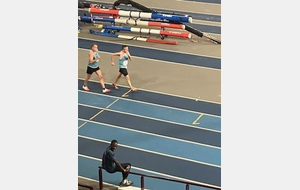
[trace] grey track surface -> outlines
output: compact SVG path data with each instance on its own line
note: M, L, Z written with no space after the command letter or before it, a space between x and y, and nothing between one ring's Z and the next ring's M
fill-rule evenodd
M130 62L128 68L132 83L135 87L153 91L199 99L212 102L221 103L221 70L180 64L142 58L143 57L133 57L133 61ZM93 35L89 33L89 29L97 30L94 26L88 25L81 25L83 29L77 38L93 40L101 46L101 42L107 42L119 44L119 45L126 44L130 46L147 47L175 52L179 52L216 58L221 58L221 45L217 45L200 38L198 43L194 43L187 39L176 38L168 37L168 40L174 40L178 41L178 45L168 45L151 43L120 39ZM138 2L151 8L156 7L168 11L171 9L189 12L190 11L209 14L220 15L222 5L203 3L184 2L175 0L167 0L156 3L156 1L139 0ZM110 62L110 53L102 52L101 54L100 67L104 75L105 83L112 83L118 72L118 66L111 67ZM78 49L78 77L84 79L86 75L87 56L88 51L84 49ZM126 86L127 84L124 78L121 77L120 84ZM97 2L110 3L114 3L114 0L105 0ZM215 37L221 40L221 35L211 34ZM94 74L91 79L96 81L99 79ZM159 36L151 35L155 39L159 39Z

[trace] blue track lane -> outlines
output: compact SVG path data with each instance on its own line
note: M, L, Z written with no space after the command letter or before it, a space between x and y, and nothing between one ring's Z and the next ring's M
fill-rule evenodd
M78 176L81 176L87 178L93 179L98 181L98 168L101 164L102 162L91 158L87 158L82 156L78 156ZM181 190L185 189L185 185L179 183L171 182L149 178L145 177L145 185L146 189L157 190L164 190L168 189L175 190ZM120 173L119 172L112 174L107 173L106 171L102 170L103 178L104 181L111 184L118 185L122 178ZM140 176L130 174L128 178L134 182L133 186L137 187L141 187L140 180ZM144 175L153 175L167 178L171 178L165 176L150 172L138 169L134 169L134 167L130 170L133 172L146 174ZM207 188L195 186L190 186L190 190L212 190Z
M144 102L153 103L159 105L169 106L171 107L178 108L186 110L199 112L202 113L209 114L217 116L221 116L221 104L218 104L209 102L201 101L196 101L192 99L190 99L174 96L162 94L140 90L138 92L134 93L129 93L127 98ZM100 86L99 82L95 82L89 81L88 85L90 89L90 93L91 92L102 94L101 86ZM119 90L113 90L109 93L107 95L111 96L120 97L126 92L130 89L123 87L119 87ZM78 90L82 90L83 81L82 79L78 79ZM107 87L112 89L112 85L106 84Z
M157 119L161 119L167 121L190 125L199 117L199 113L190 112L182 110L178 110L173 108L167 107L162 107L158 105L151 105L140 102L131 101L127 99L120 99L113 104L108 108L111 110L119 111L132 114L149 117ZM110 103L117 99L117 96L113 99L104 95L100 94L93 94L82 91L78 91L78 102L85 105L90 106L101 108L105 108L107 104L102 105L107 99ZM199 126L203 128L221 131L221 118L217 117L209 116L202 117L197 121L199 124L193 126ZM101 101L97 101L97 99L101 99Z
M124 145L139 148L156 152L188 159L196 161L210 164L218 166L222 165L221 164L221 151L220 149L194 144L167 138L145 134L140 132L117 128L102 124L88 122L81 128L79 130L78 134L84 136L104 140L110 142L112 139L116 139ZM193 152L193 154L190 153Z
M136 47L132 45L130 47L130 51L133 57L134 56L146 58L165 61L173 62L178 63L198 66L217 69L221 69L221 59L217 58L212 58L203 56L187 54L176 52L152 49L141 47ZM98 42L98 47L99 51L109 52L112 53L120 51L120 45L118 44L110 43L102 41ZM78 40L78 47L81 48L86 49L90 49L90 45L95 42L95 40L91 40L83 39L79 37Z
M99 112L101 110L96 109L92 109L88 107L80 106L78 108L78 118L80 118L88 120L93 116Z
M184 140L187 140L217 147L221 147L221 133L214 132L195 128L191 128L177 124L173 124L160 121L143 118L138 117L129 115L122 114L109 111L103 111L102 113L92 119L92 121L119 126L124 128L133 129L141 131L153 133L157 134L176 138ZM97 113L101 110L99 109L86 107L78 105L78 109L79 111L78 118L89 120L93 115L93 113ZM83 107L87 112L80 111Z
M85 124L85 121L79 120L78 121L78 127L81 126L84 122Z
M78 94L78 103L86 104L92 106L102 107L104 108L111 104L112 103L117 99L113 97L104 96L100 96L96 94L89 94L82 92L79 91Z
M219 186L221 185L221 169L219 168L191 162L163 156L149 153L128 148L122 147L121 142L119 147L118 147L116 155L117 159L121 162L130 162L133 166L170 175L204 183ZM108 144L101 142L83 138L79 137L78 140L78 154L84 155L101 159L103 151L107 148Z

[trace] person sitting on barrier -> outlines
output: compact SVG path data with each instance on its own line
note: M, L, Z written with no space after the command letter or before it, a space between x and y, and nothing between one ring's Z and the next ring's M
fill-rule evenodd
M121 182L120 181L120 186L129 186L133 184L133 182L128 180L127 179L128 176L130 171L131 165L130 163L120 163L120 162L116 160L115 153L116 148L117 150L118 145L118 141L116 140L112 140L109 147L107 148L103 154L102 161L102 167L109 173L114 173L118 171L122 172L122 176L123 178Z

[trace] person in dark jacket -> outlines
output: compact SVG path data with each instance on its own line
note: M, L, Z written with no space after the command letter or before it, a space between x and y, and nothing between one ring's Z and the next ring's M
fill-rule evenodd
M112 140L109 147L107 148L103 154L102 161L102 167L109 173L113 173L118 172L116 171L122 172L122 176L123 178L121 182L120 181L120 186L129 186L133 184L133 182L128 180L127 177L128 177L131 166L131 164L129 163L121 163L116 159L115 152L118 146L118 141L116 140Z

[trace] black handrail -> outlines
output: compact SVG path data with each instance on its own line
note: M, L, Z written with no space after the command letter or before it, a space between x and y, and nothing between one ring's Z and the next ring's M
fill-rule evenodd
M186 184L186 190L189 190L189 185L199 186L213 189L220 190L221 190L221 188L212 186L211 185L207 185L201 184L185 181L178 180L174 179L166 178L157 176L149 175L133 172L129 172L130 174L137 175L141 176L141 190L144 190L145 186L144 181L144 177L148 177L153 178L164 180L180 183L182 183ZM99 186L100 190L103 190L103 180L102 169L104 169L103 167L99 166Z
M94 190L95 189L91 186L79 183L78 182L78 186L84 187L90 189L90 190Z

